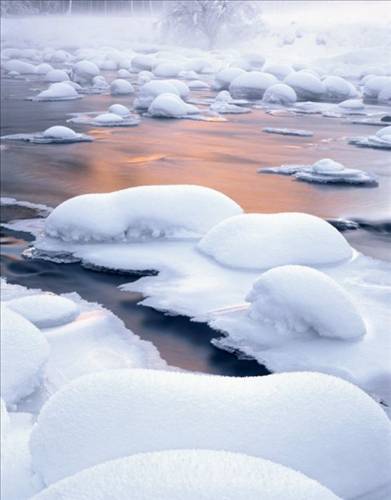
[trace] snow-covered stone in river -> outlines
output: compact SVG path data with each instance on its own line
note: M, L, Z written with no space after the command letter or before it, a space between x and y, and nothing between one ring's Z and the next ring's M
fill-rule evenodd
M199 114L200 110L196 106L189 104L185 102L177 95L169 93L165 93L158 96L153 100L148 109L148 113L153 117L172 118L179 118L194 114Z
M177 76L181 71L183 69L181 65L174 62L160 62L153 70L153 74L158 77L163 78L173 78Z
M122 68L123 69L118 70L117 77L123 79L127 79L132 78L132 76L130 72L126 69Z
M109 112L124 117L128 116L130 114L130 110L125 106L121 104L112 104L108 109Z
M292 136L311 137L314 135L313 132L305 130L299 129L279 128L267 127L262 129L265 132L273 134L276 134Z
M232 81L239 76L245 73L244 69L232 67L231 68L227 68L220 71L215 75L215 79L213 83L213 87L217 90L228 90L229 87Z
M323 80L323 84L325 87L325 96L326 100L338 101L342 101L356 97L358 95L358 91L356 89L351 83L344 79L338 76L328 76Z
M176 88L179 95L182 99L187 97L190 93L190 91L188 85L184 82L180 80L176 79L171 79L166 81L171 84Z
M377 98L378 103L381 104L391 105L391 78L390 81L384 85L380 91L379 92Z
M104 91L109 89L110 87L109 83L106 80L102 75L98 75L98 76L93 77L92 82L92 88L98 91Z
M52 83L47 90L40 92L37 96L33 97L33 100L42 101L72 100L81 98L78 92L70 85L65 82Z
M215 98L215 101L210 105L210 109L215 112L225 114L225 113L230 114L230 113L234 114L247 113L252 109L237 105L236 102L242 102L239 100L234 100L230 94L227 90L224 90L219 92Z
M325 91L325 86L319 78L313 74L307 71L303 70L304 71L294 72L290 74L284 79L284 83L288 85L294 89L297 95L298 99L303 100L318 100L324 95Z
M271 74L275 76L280 80L283 80L290 74L294 71L292 67L288 65L284 64L268 64L263 67L263 71Z
M382 92L384 88L389 88L391 80L391 77L383 76L370 76L366 79L363 90L364 98L371 100L378 100L378 95Z
M261 498L265 500L275 500L280 497L286 500L306 500L313 498L319 500L337 500L336 496L328 489L303 474L265 459L225 451L203 450L170 450L139 454L103 463L82 471L51 486L32 498L35 500L57 500L64 498L71 500L83 499L88 500L104 500L111 497L117 500L128 500L130 491L132 500L158 499L163 500L212 500L216 499L233 500L248 500L252 498Z
M293 88L288 85L284 83L277 83L267 88L264 94L262 99L265 103L274 104L289 105L293 104L297 101L297 97L296 93Z
M57 69L53 69L51 70L45 74L44 81L53 83L60 82L68 81L69 77L67 73L63 70Z
M1 306L1 396L8 405L16 403L22 398L31 394L41 381L42 369L49 355L49 346L47 340L36 326L19 314L13 311L3 304Z
M265 322L274 325L280 334L287 337L298 335L315 335L346 340L359 339L365 335L366 329L364 322L348 294L342 287L331 278L320 271L304 266L287 265L273 268L263 274L254 284L252 289L246 298L251 304L248 314L253 320Z
M19 73L20 74L35 74L36 70L36 67L30 63L29 63L15 59L12 59L5 62L4 67L8 72L15 71Z
M83 60L78 62L73 66L72 70L73 80L77 82L82 84L91 83L94 77L99 76L100 70L96 64L91 61Z
M258 71L262 69L265 63L265 58L262 54L255 52L245 53L233 64L247 71L252 71L254 70Z
M164 80L160 81L159 80L155 80L146 83L141 87L137 98L135 99L134 104L135 108L140 109L148 109L153 100L158 96L162 94L168 93L175 94L179 96L180 92L178 88L172 83L168 81Z
M234 98L258 99L262 99L263 96L266 89L279 82L278 79L273 75L267 73L256 71L251 71L238 76L232 81L229 87L229 91Z
M349 143L357 146L373 148L378 149L387 149L385 150L391 149L391 126L387 126L377 131L375 135L364 137L356 137L349 139Z
M36 74L42 75L46 75L48 72L53 70L53 68L50 64L46 63L42 63L37 66L36 66L35 70Z
M202 235L213 226L224 219L242 212L241 208L232 200L220 192L205 187L186 185L163 185L159 186L140 186L106 194L88 194L69 199L54 209L45 222L45 231L47 235L69 241L118 241L144 239L192 237Z
M132 67L138 70L151 70L156 66L158 62L156 58L154 56L150 55L136 55L131 61L131 63Z
M353 114L357 111L360 115L365 108L365 105L361 99L349 99L348 100L344 100L344 101L339 103L338 106L344 110L345 110L351 114Z
M154 77L152 72L145 70L142 71L141 70L137 77L137 82L139 85L143 85L146 83L147 83L153 79Z
M389 479L390 421L376 402L356 386L335 377L318 373L288 373L258 377L228 377L150 370L112 370L81 377L66 385L46 402L33 429L30 443L33 469L47 485L99 463L140 453L176 449L210 449L236 452L273 461L311 477L343 498L354 498L384 485Z
M244 269L265 269L280 265L291 264L318 265L338 262L351 258L352 254L352 249L342 235L332 226L322 219L305 213L278 213L276 214L245 214L232 217L224 220L212 228L198 243L198 247L203 253L212 257L222 265Z
M74 320L78 315L80 310L76 303L68 299L52 294L34 294L7 301L7 307L21 315L39 328L47 328L68 323Z
M111 95L128 95L134 93L134 88L132 84L126 80L122 79L115 79L115 80L111 82L110 87Z

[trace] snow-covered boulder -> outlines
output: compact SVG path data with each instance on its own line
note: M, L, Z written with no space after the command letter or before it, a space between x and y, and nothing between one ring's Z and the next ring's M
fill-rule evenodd
M38 65L37 65L35 69L36 74L41 75L46 75L48 72L53 70L53 68L50 64L46 63L42 63Z
M142 71L141 70L137 77L137 82L139 85L143 85L146 83L147 83L153 79L154 77L152 72L145 70Z
M97 65L91 61L86 60L82 60L73 65L72 72L73 80L79 83L84 84L91 83L93 80L93 78L99 75L100 71Z
M325 91L325 86L321 80L317 76L307 71L300 71L298 72L294 72L290 74L284 79L284 83L288 85L294 89L296 93L298 98L302 100L318 100L324 95Z
M208 83L204 81L200 80L192 80L188 82L188 85L189 89L200 90L206 90L210 89L210 87Z
M153 100L148 109L149 114L154 117L171 118L179 118L184 117L187 115L197 114L201 112L199 110L196 106L188 104L185 102L177 95L169 93L165 93L158 96Z
M389 452L391 444L390 421L378 404L359 388L339 378L319 373L288 373L259 377L237 378L151 370L112 370L78 378L65 386L51 397L43 407L33 430L30 443L33 469L47 485L94 465L134 454L172 449L205 449L230 451L267 459L293 469L311 477L343 498L352 498L376 489L389 480Z
M158 77L163 78L175 78L180 73L182 69L181 65L174 62L160 62L153 70L153 74Z
M387 149L385 150L391 149L391 126L387 126L377 131L375 135L370 136L366 137L357 137L349 139L349 143L352 144L363 147L368 147L378 149Z
M256 71L251 71L236 77L231 83L229 87L230 92L234 98L258 99L262 99L263 96L266 89L279 82L278 79L273 75L267 73Z
M123 117L117 114L111 112L100 114L94 118L94 122L101 125L115 125L123 122L124 121Z
M138 55L131 59L131 66L137 70L146 70L150 71L156 66L158 62L156 58L154 56L150 55Z
M270 104L291 105L295 103L297 99L296 93L291 86L282 83L277 83L267 88L263 96L263 101Z
M265 269L280 265L295 264L315 265L336 263L352 257L352 249L342 235L331 225L322 219L305 213L278 213L276 214L245 214L232 217L224 220L210 230L198 243L199 250L217 260L220 264L245 269Z
M187 97L190 93L190 91L188 85L184 82L180 80L176 79L167 80L168 83L173 85L177 90L178 94L182 99Z
M99 75L92 78L92 88L96 90L97 91L105 91L109 89L110 87L109 83L106 80L102 75Z
M382 87L378 94L377 99L378 103L381 104L391 105L391 78L390 81L384 85Z
M121 104L112 104L108 109L109 112L124 117L128 116L130 114L130 110L125 106Z
M338 76L328 76L323 80L323 84L325 87L325 96L326 100L339 101L344 101L356 97L358 94L358 92L352 84L346 80Z
M118 69L117 77L121 79L128 79L132 78L132 76L130 72L127 69L123 68L119 70Z
M48 144L52 143L57 144L66 144L78 142L89 142L93 141L93 138L87 135L74 132L72 129L62 126L53 126L42 132L38 132L30 134L15 134L4 136L1 139L10 140L19 140L39 144Z
M57 139L64 140L70 140L75 139L76 135L78 134L71 129L67 127L63 126L54 126L47 129L43 132L43 136L47 138Z
M81 98L78 92L70 85L65 82L60 82L51 84L48 89L41 92L33 98L33 100L42 101L72 100Z
M7 301L7 307L11 309L25 318L39 328L47 328L68 323L74 320L79 315L79 308L76 303L66 298L50 294L34 294Z
M111 82L110 87L111 95L128 95L134 93L134 88L132 84L126 80L122 79L115 79L115 80Z
M258 498L265 500L275 500L279 498L286 500L307 500L311 498L319 500L337 500L336 496L329 490L315 481L296 471L264 459L231 452L208 450L170 450L151 453L144 453L107 462L82 471L51 486L32 498L34 500L57 500L64 499L105 500L112 497L118 500L128 500L130 491L132 500L158 499L163 500L246 500Z
M217 90L228 90L229 87L232 81L239 76L245 73L244 69L232 67L231 68L227 68L220 71L215 75L215 79L213 83L213 87Z
M361 114L365 108L365 106L362 100L360 99L349 99L341 102L338 105L339 108L342 108L342 110L350 114L354 114L357 113Z
M66 71L58 69L53 69L51 70L45 74L44 81L53 83L60 82L68 81L69 77Z
M232 200L220 192L205 187L185 185L162 185L158 186L140 186L106 194L88 194L69 199L54 209L45 221L45 231L47 235L69 241L118 241L154 238L177 238L202 235L214 225L226 218L241 213L241 208Z
M31 394L41 381L42 369L49 355L49 346L47 340L36 326L19 314L2 304L1 307L1 396L8 405L13 404L22 398Z
M325 274L309 267L294 265L287 265L273 268L263 274L254 284L252 289L246 298L251 304L248 314L253 320L265 322L273 325L282 336L290 337L297 335L315 335L346 340L359 339L365 335L366 329L364 322L348 294L339 284Z
M240 99L235 101L227 90L221 90L216 96L214 102L210 105L210 109L215 112L220 113L227 114L231 113L234 114L247 113L251 111L251 109L246 107L241 106L236 104L237 102L241 103Z
M241 56L238 60L234 62L234 65L239 67L247 71L260 71L263 67L265 63L265 58L262 54L254 52L255 53L246 53Z
M136 109L148 109L153 100L158 96L162 94L169 93L173 94L180 95L178 88L172 83L168 81L161 81L155 80L146 83L140 88L138 96L134 101L134 105Z
M61 63L66 62L72 59L72 57L70 53L64 50L60 49L61 50L57 50L50 56L50 60L54 62Z
M5 70L9 72L14 71L15 71L20 74L35 74L36 70L36 68L33 64L22 61L16 59L13 59L6 61L4 65Z
M294 71L292 67L288 65L284 64L268 64L263 67L263 71L269 73L273 75L280 80L283 80L290 74Z
M370 100L378 100L378 95L382 92L384 88L389 88L391 80L391 77L383 76L370 76L366 79L363 90L364 98Z

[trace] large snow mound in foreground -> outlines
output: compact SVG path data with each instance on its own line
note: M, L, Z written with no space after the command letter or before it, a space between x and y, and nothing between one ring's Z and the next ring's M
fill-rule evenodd
M1 307L1 396L7 404L11 404L15 403L20 399L30 394L40 382L41 374L42 369L49 355L49 345L42 333L29 321L17 313L2 304Z
M309 265L330 264L352 257L352 249L342 235L331 225L318 217L303 213L279 213L277 214L244 214L227 219L214 227L200 240L198 247L203 253L214 257L220 264L247 269L264 269L286 264L305 264Z
M305 266L280 266L267 271L256 281L246 299L251 303L249 314L252 319L262 321L273 324L282 335L303 334L316 334L326 337L345 339L353 339L362 337L366 330L364 322L347 293L339 284L322 272Z
M53 395L43 407L33 431L30 443L33 467L47 485L96 464L138 453L171 449L210 449L237 452L267 459L297 470L314 479L344 498L351 498L384 484L389 478L390 422L377 403L356 386L337 378L319 373L295 373L243 378L212 376L185 373L144 370L113 370L78 378Z
M106 500L110 498L118 500L144 500L148 499L171 500L246 500L258 498L264 500L307 500L311 498L319 500L337 500L336 496L324 487L300 473L270 461L241 454L222 451L202 450L171 450L159 452L141 454L107 462L80 472L53 485L46 490L35 496L33 500Z
M45 234L68 241L105 241L112 240L121 241L147 238L178 237L200 236L216 224L226 218L241 213L242 209L232 200L223 194L212 189L199 186L183 185L162 185L158 186L140 186L105 194L89 194L72 198L59 205L46 219Z

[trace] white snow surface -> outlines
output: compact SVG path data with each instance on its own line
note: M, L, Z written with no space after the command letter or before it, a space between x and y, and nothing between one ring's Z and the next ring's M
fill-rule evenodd
M386 415L371 398L358 388L338 378L318 373L293 373L256 377L238 378L145 370L117 370L98 373L77 379L58 391L43 407L33 430L30 443L33 467L47 485L94 465L133 454L171 449L207 449L237 452L273 461L300 472L319 482L343 498L351 498L375 489L390 480L389 465L391 438L390 423Z
M241 454L224 451L202 450L170 450L151 453L144 453L107 462L80 472L57 483L35 496L33 500L106 500L111 497L120 500L128 500L130 491L132 500L158 499L163 500L248 500L252 498L261 498L265 500L276 500L280 498L287 500L307 500L311 498L322 500L337 500L336 496L329 490L300 473L270 461Z
M44 81L53 83L57 82L61 82L68 81L69 77L67 73L63 70L57 69L53 69L51 70L45 74Z
M246 299L251 305L248 313L251 319L275 325L278 332L285 337L316 334L324 337L337 338L346 340L362 338L367 331L364 322L346 291L331 278L320 271L304 266L287 266L276 267L264 273L254 284Z
M55 139L68 140L73 140L77 138L78 134L68 127L62 126L53 126L43 131L43 136L47 138Z
M301 264L314 265L335 263L352 257L352 249L342 235L332 226L322 219L315 216L303 213L280 213L276 214L243 214L226 219L210 229L198 243L198 248L204 253L216 259L220 264L243 269L263 269L286 264Z
M316 76L314 74L304 70L297 72L291 73L284 79L284 83L288 85L294 89L296 93L299 100L319 100L325 93L326 89L324 83Z
M214 225L228 217L241 213L241 208L232 200L223 194L212 189L199 186L183 185L159 185L134 187L111 193L81 195L70 199L56 207L46 220L45 231L47 235L69 241L120 241L144 239L192 237L202 235Z
M41 92L33 98L33 100L42 101L68 100L77 99L81 97L75 89L70 85L65 82L58 82L50 85L48 89Z
M234 98L257 99L262 99L265 91L274 84L278 83L278 79L273 75L268 73L257 71L250 71L240 75L233 79L229 86L229 91Z
M2 303L1 306L1 396L8 405L16 403L22 398L31 394L36 387L40 384L43 368L49 356L49 345L41 331L29 321L19 314L15 312Z
M200 110L194 105L188 104L181 99L178 95L169 93L165 93L159 95L153 100L148 109L149 114L154 117L169 118L179 118L184 117L188 115L199 114Z

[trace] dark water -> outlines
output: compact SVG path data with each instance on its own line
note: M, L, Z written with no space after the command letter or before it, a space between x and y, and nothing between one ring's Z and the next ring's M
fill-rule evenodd
M144 184L190 183L208 186L222 191L240 203L246 211L268 212L289 211L303 211L324 217L339 217L383 220L390 216L391 166L390 152L360 149L347 144L346 136L374 134L374 127L361 125L356 126L317 116L285 117L268 115L259 109L247 115L229 115L226 123L144 119L139 127L115 129L72 126L75 130L95 136L95 142L69 145L36 145L8 141L1 153L2 195L54 206L72 196L89 192L103 192ZM37 261L24 261L20 255L27 244L28 234L5 231L1 256L2 273L10 282L60 293L76 291L86 300L99 302L119 316L129 328L146 340L151 340L168 363L187 369L236 376L268 373L254 361L241 360L212 346L209 340L217 335L205 325L194 323L183 317L169 317L148 308L137 307L140 295L120 292L116 287L132 278L86 270L76 264L60 265ZM66 125L67 113L105 110L109 105L118 102L131 107L133 97L88 96L76 101L54 102L31 102L23 99L47 86L36 82L2 80L2 135L41 131L53 125ZM310 163L324 157L330 157L350 167L361 168L379 176L379 188L370 188L317 186L292 181L289 177L258 175L257 167L287 163ZM365 253L384 259L390 258L389 234L358 229L344 234L354 246ZM312 139L264 134L260 131L265 126L311 129L315 134ZM13 215L7 208L6 219L29 217L29 213L19 208Z

